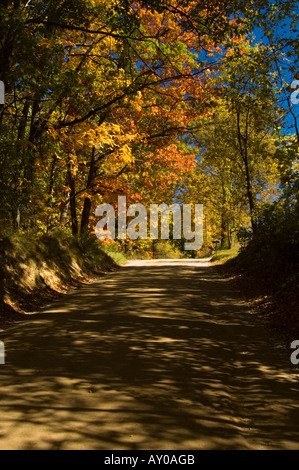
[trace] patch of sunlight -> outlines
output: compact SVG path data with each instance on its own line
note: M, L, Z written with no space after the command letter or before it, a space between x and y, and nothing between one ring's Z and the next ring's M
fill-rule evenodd
M150 339L145 339L144 342L148 342L163 343L183 342L185 342L185 340L183 339L177 339L166 337L158 337L160 338Z
M258 365L258 370L260 370L263 374L276 380L281 380L289 382L297 382L298 380L296 376L289 373L289 371L284 371L286 372L279 371L279 372L268 366L264 365Z

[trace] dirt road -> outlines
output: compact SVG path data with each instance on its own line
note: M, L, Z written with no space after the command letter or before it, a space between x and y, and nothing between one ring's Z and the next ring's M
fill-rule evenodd
M220 278L214 268L197 260L159 261L134 262L64 297L1 334L0 339L5 342L6 364L0 366L0 449L90 449L121 450L268 449L299 449L299 394L298 371L290 362L290 352L280 346L261 322L249 309L228 281Z

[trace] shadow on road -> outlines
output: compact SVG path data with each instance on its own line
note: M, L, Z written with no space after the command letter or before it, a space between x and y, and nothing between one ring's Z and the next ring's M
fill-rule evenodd
M233 449L299 449L298 388L296 371L290 363L289 354L276 343L262 323L251 312L226 279L220 279L214 268L196 263L162 263L145 262L130 265L65 297L1 335L6 347L6 365L1 367L0 448L17 449Z

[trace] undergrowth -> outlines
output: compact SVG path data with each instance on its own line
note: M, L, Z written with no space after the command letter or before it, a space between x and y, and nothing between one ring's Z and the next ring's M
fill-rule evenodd
M103 250L99 241L93 239L75 238L63 232L55 232L48 234L39 235L31 234L16 234L0 238L0 262L1 266L0 275L0 299L1 303L0 322L6 320L5 316L14 313L22 313L34 310L46 299L67 292L72 288L87 282L92 278L114 269L118 266L119 262Z

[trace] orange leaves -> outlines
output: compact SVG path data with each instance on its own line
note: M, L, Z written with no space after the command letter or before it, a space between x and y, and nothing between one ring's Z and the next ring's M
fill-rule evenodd
M134 189L138 191L142 199L149 201L170 200L173 196L173 191L186 174L194 170L196 165L195 160L195 155L186 153L180 146L179 141L171 144L160 147L156 146L155 150L145 150L139 157L137 166L135 162L134 174L130 174L130 183Z
M183 174L194 170L196 166L194 154L187 154L179 149L179 142L176 144L171 144L165 148L157 149L155 153L150 152L148 155L148 159L151 165L155 165L161 168L165 168L170 170L174 170L173 175L177 172ZM179 177L178 173L176 177Z
M195 169L195 157L182 142L189 125L199 117L209 113L210 85L210 75L202 70L203 63L200 55L205 47L204 61L209 53L222 53L216 34L214 40L209 30L214 28L213 19L221 25L225 22L223 14L225 2L220 0L206 8L209 2L169 0L160 3L158 12L150 2L120 2L116 0L91 0L87 2L91 10L90 22L86 16L86 26L62 29L54 39L42 38L39 45L46 58L53 53L56 61L48 100L42 103L44 116L49 126L47 137L60 156L55 190L58 194L57 199L70 189L66 178L74 177L73 197L79 209L84 198L89 197L94 203L101 195L112 199L119 190L129 194L133 200L171 198L177 186L187 174ZM130 25L131 14L137 21Z

